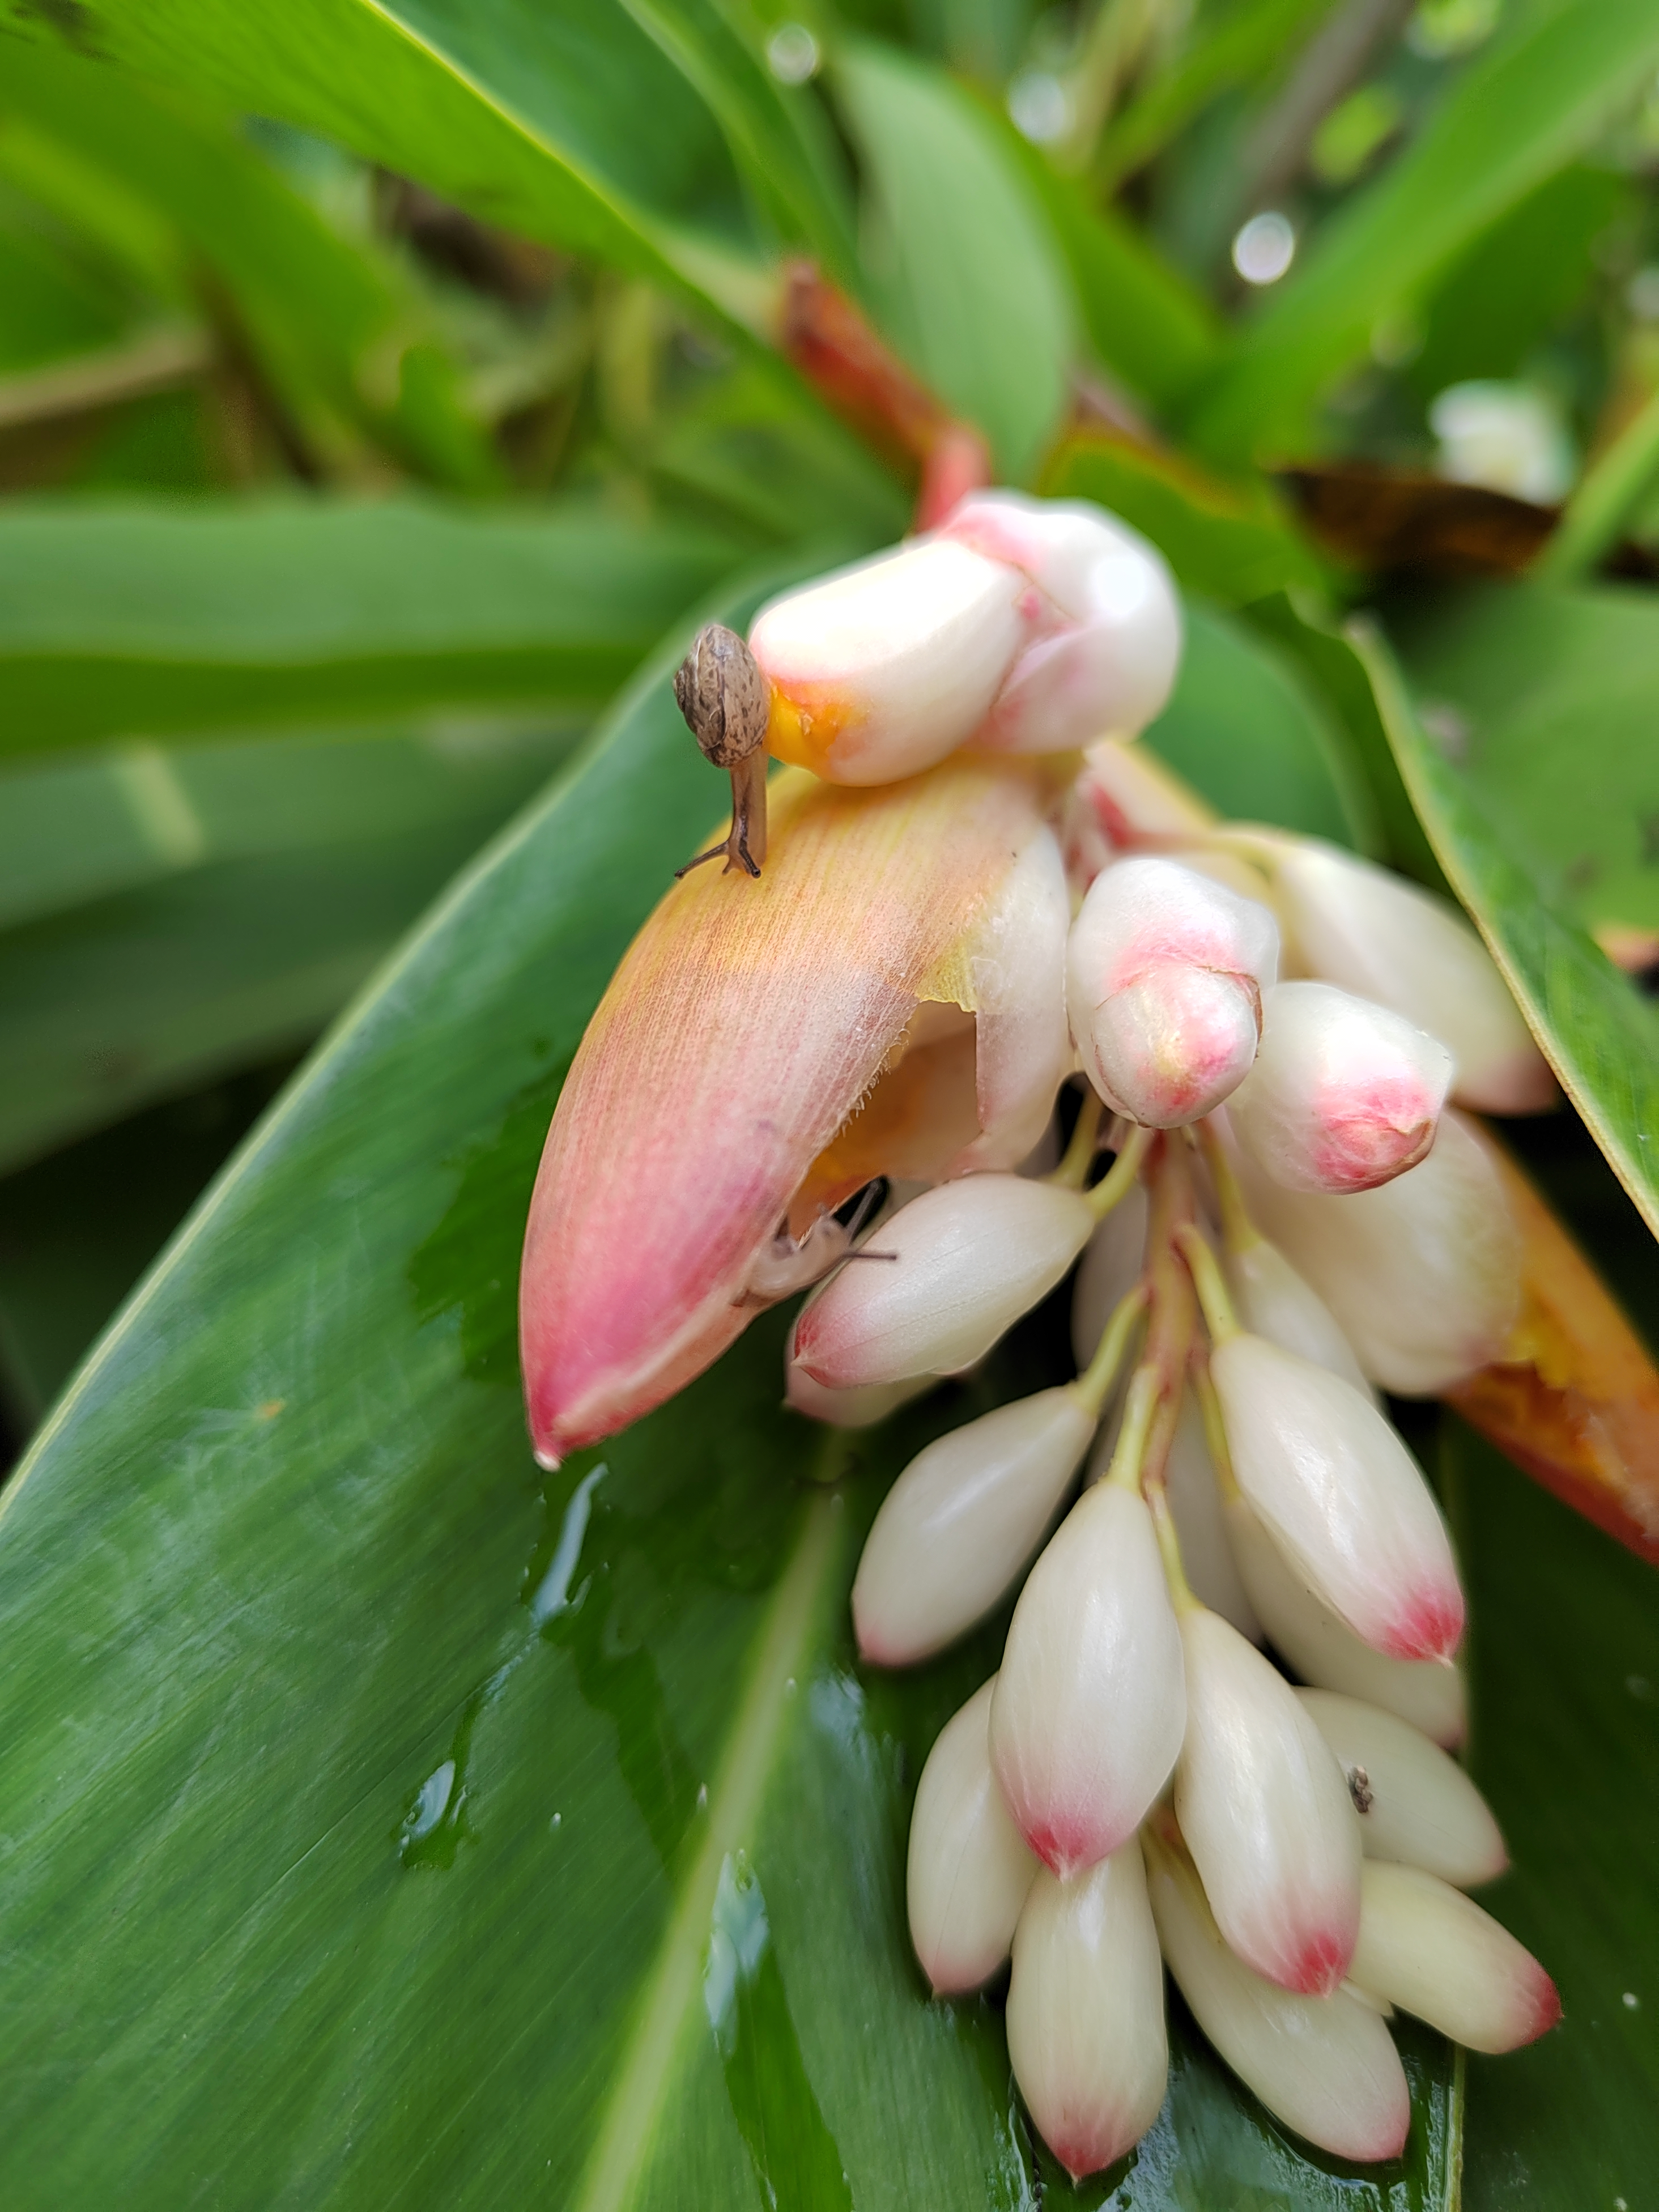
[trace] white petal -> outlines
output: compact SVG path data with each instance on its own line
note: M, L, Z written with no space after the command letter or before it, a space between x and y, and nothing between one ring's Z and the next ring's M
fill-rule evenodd
M994 1607L1020 1574L1048 1528L1090 1444L1095 1425L1071 1389L1060 1388L1006 1405L933 1442L904 1469L883 1502L865 1545L851 1597L860 1656L878 1664L897 1667L930 1656L962 1634Z
M950 1164L948 1174L1018 1167L1039 1140L1052 1115L1057 1091L1073 1065L1065 1006L1065 962L1072 910L1060 848L1052 831L1042 825L1024 847L963 951L977 1022L976 1086L981 1136Z
M1038 501L1000 491L970 495L955 508L940 532L990 557L1016 564L1039 586L1048 609L1000 692L980 742L1000 749L1024 752L1066 751L1109 734L1133 735L1161 712L1172 689L1182 644L1181 606L1168 566L1149 540L1089 501Z
M1265 1238L1259 1237L1247 1247L1224 1254L1223 1268L1247 1329L1346 1380L1375 1404L1375 1392L1362 1371L1351 1346L1328 1306L1279 1250Z
M898 1382L846 1390L831 1390L812 1379L792 1356L786 1361L786 1403L803 1415L836 1428L860 1429L877 1425L903 1405L933 1387L939 1378L923 1375Z
M934 1990L941 1993L966 1991L981 1984L1006 1959L1023 1905L1038 1869L1001 1797L988 1763L988 1729L994 1676L954 1716L937 1738L923 1769L912 1814L907 1865L907 1893L910 1932L916 1954Z
M1086 1367L1097 1348L1110 1314L1139 1279L1143 1268L1149 1202L1144 1184L1136 1183L1096 1228L1084 1253L1073 1287L1071 1321L1073 1352L1079 1370Z
M1453 1663L1394 1659L1367 1646L1305 1586L1243 1500L1235 1497L1224 1508L1234 1559L1256 1612L1275 1648L1306 1681L1359 1698L1397 1714L1442 1745L1455 1746L1463 1740L1466 1724L1462 1674Z
M1108 1856L1131 1836L1173 1769L1184 1728L1185 1702L1181 1645L1150 1515L1140 1497L1103 1483L1085 1492L1043 1552L1024 1587L1011 1625L992 1713L991 1756L1006 1797L1029 1844L1061 1876Z
M1254 1169L1247 1154L1238 1163L1251 1215L1329 1305L1369 1377L1386 1389L1412 1396L1437 1394L1502 1354L1519 1304L1520 1237L1495 1166L1456 1115L1447 1112L1426 1159L1381 1189L1345 1196L1291 1193Z
M1010 2059L1022 2094L1040 2132L1074 2179L1120 2159L1149 2130L1161 2108L1168 2078L1162 1967L1139 1843L1133 1838L1111 1856L1064 1883L1045 1869L1038 1873L1018 1921L1006 2016Z
M1509 1863L1503 1838L1490 1809L1468 1775L1427 1736L1398 1716L1358 1699L1322 1690L1304 1690L1297 1693L1348 1778L1366 1857L1413 1865L1462 1888L1492 1880Z
M1404 2072L1387 2027L1375 2011L1340 1992L1326 1998L1294 1995L1255 1974L1226 1945L1206 1904L1195 1875L1173 1852L1149 1839L1147 1856L1149 1894L1165 1959L1194 2016L1223 2058L1280 2120L1322 2149L1356 2161L1376 2162L1399 2154L1410 2123L1410 2098Z
M1343 1771L1291 1687L1269 1662L1217 1614L1195 1607L1181 1613L1179 1624L1186 1657L1188 1725L1175 1781L1175 1808L1218 1923L1231 1948L1260 1974L1291 1990L1328 1996L1347 1975L1358 1925L1360 1850L1358 1826Z
M1091 1207L1079 1194L1006 1173L967 1177L924 1193L886 1219L866 1249L897 1255L896 1260L857 1259L846 1265L799 1318L794 1354L813 1378L836 1389L895 1382L919 1374L953 1373L978 1359L1013 1322L1051 1290L1074 1261L1094 1225Z
M1473 1900L1431 1874L1401 1865L1368 1861L1363 1873L1361 1923L1352 1974L1364 1987L1428 2022L1467 2047L1488 2053L1506 2052L1532 2041L1557 2023L1561 2007L1554 1984L1535 1959Z
M773 749L836 782L863 785L894 781L933 765L961 744L983 720L1030 627L1018 605L1031 587L1020 572L944 538L930 538L915 542L784 596L763 609L750 630L750 648L775 689L799 711L803 725L799 744L781 744L774 713Z
M1294 1190L1348 1193L1379 1187L1426 1157L1453 1074L1451 1054L1437 1041L1397 1014L1323 982L1292 981L1275 986L1263 996L1261 1042L1255 1064L1229 1102L1230 1123L1259 1165L1278 1182Z
M1455 1097L1465 1106L1499 1113L1534 1111L1552 1103L1555 1089L1548 1070L1491 957L1471 926L1450 903L1361 859L1316 839L1286 839L1278 852L1275 889L1300 965L1310 974L1396 1011L1448 1047L1456 1063Z
M1260 994L1277 973L1278 932L1269 912L1170 860L1141 857L1120 861L1095 878L1073 926L1067 956L1067 1001L1072 1035L1086 1072L1106 1101L1150 1127L1178 1127L1214 1109L1243 1079L1254 1058L1259 1029Z
M1465 1607L1448 1536L1433 1496L1402 1440L1378 1411L1342 1379L1257 1337L1243 1333L1216 1347L1210 1359L1237 1479L1244 1497L1310 1586L1364 1641L1397 1658L1449 1658L1462 1636Z

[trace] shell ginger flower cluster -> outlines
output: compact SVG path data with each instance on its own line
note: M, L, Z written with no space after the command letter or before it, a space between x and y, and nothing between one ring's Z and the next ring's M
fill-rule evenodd
M1336 848L1256 825L1221 823L1131 742L1168 697L1180 651L1178 601L1156 551L1097 509L975 493L929 535L763 608L748 636L706 630L676 684L704 750L732 776L732 831L671 888L612 979L560 1097L532 1202L521 1284L521 1339L532 1440L545 1465L660 1405L733 1341L757 1310L801 1291L785 1387L801 1413L856 1428L975 1364L1070 1273L1077 1378L940 1436L900 1474L871 1527L851 1595L861 1656L886 1668L925 1661L1015 1597L1000 1666L938 1737L917 1789L907 1866L911 1937L935 1991L969 1992L1011 1965L1006 2019L1013 2071L1036 2125L1073 2175L1111 2165L1151 2127L1165 2095L1164 1966L1220 2055L1287 2127L1340 2157L1380 2161L1403 2147L1410 2100L1387 2020L1395 2007L1486 2052L1527 2043L1559 2016L1550 1978L1467 1893L1506 1863L1493 1819L1459 1765L1464 1595L1437 1500L1376 1395L1443 1392L1499 1356L1519 1298L1519 1236L1486 1139L1468 1113L1528 1111L1550 1099L1550 1077L1479 938L1450 906Z

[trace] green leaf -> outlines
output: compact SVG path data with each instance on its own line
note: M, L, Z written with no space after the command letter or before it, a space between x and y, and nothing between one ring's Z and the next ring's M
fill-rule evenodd
M1393 654L1375 627L1355 619L1348 632L1370 674L1382 720L1406 786L1451 885L1477 923L1558 1078L1655 1233L1659 1236L1659 1163L1653 1156L1659 1124L1659 1013L1583 933L1504 811L1500 813L1480 783L1462 773L1428 737Z
M1066 260L1088 337L1102 364L1158 409L1175 407L1214 364L1224 326L1207 300L1127 221L1112 209L1094 206L1076 179L1058 172L1044 155L1003 120L999 125L1006 146L1041 201Z
M331 138L507 228L584 252L717 305L720 313L757 323L764 313L764 281L737 172L713 113L676 66L616 0L497 0L482 8L452 0L408 0L398 8L358 0L295 0L279 8L244 9L230 0L161 0L139 12L102 0L41 9L34 0L0 0L0 18L27 40L61 40L80 53L210 97L228 108L272 115Z
M1319 555L1301 538L1270 489L1258 479L1221 480L1178 454L1105 435L1079 433L1069 437L1056 449L1043 473L1041 489L1047 496L1091 498L1121 516L1158 544L1184 587L1224 604L1239 605L1291 586L1322 584L1328 573Z
M1306 447L1315 403L1341 371L1364 356L1379 321L1416 304L1456 255L1583 149L1659 64L1659 15L1648 0L1566 0L1533 13L1462 75L1415 143L1373 186L1353 196L1319 233L1302 267L1278 288L1239 343L1234 357L1194 405L1188 431L1197 448L1219 459L1282 454Z
M526 1200L557 1083L612 965L671 870L719 811L714 779L684 741L667 681L682 635L652 664L585 763L467 875L244 1147L85 1369L0 1500L1 1727L8 1758L7 1881L0 1889L0 2115L17 2212L102 2201L173 2209L181 2184L224 2206L617 2204L1030 2207L1060 2186L1018 2114L996 2002L929 2002L906 1948L902 1849L915 1778L938 1727L995 1662L1003 1621L933 1667L886 1677L854 1664L845 1597L864 1527L898 1463L942 1423L1065 1371L1064 1326L1054 1313L1015 1336L987 1376L908 1414L834 1490L802 1480L845 1464L778 1405L784 1316L763 1316L727 1358L660 1413L547 1477L530 1460L516 1384L514 1285ZM1452 2201L1456 2114L1447 2046L1407 2028L1416 2121L1402 2164L1364 2177L1306 2158L1222 2071L1176 2013L1171 2101L1130 2166L1076 2199L1140 2212L1211 2203L1237 2212L1439 2212ZM743 621L759 591L719 611Z
M0 94L0 163L10 176L182 304L202 294L209 308L229 307L240 335L315 462L340 469L358 462L365 428L415 469L438 482L474 490L495 487L500 472L483 433L459 404L457 365L439 345L393 264L339 236L229 125L189 101L147 91L107 69L10 40Z
M350 793L365 778L362 746L345 745L336 761L303 744L276 764L256 757L245 778L234 757L188 779L159 748L128 755L100 794L108 808L119 790L132 807L127 826L149 842L153 880L0 933L0 1053L9 1073L0 1097L0 1168L28 1159L155 1099L309 1043L366 979L449 877L543 779L547 759L566 746L555 732L509 763L426 757L421 741L382 740L374 781L410 767L416 789L404 794ZM272 807L265 832L244 820L216 859L188 782L224 799L264 791ZM346 817L307 826L307 797ZM369 834L351 814L379 811L387 821ZM118 864L112 837L87 856ZM20 808L20 829L45 808Z
M1534 1485L1458 1423L1450 1424L1445 1457L1446 1493L1470 1594L1474 1774L1492 1801L1510 1846L1514 1870L1481 1899L1541 1960L1560 1987L1565 2020L1538 2044L1504 2059L1469 2056L1463 2212L1558 2212L1558 2208L1638 2205L1659 2156L1659 2023L1651 1864L1659 1819L1659 1623L1652 1570Z
M732 566L736 548L705 530L631 525L576 506L489 513L398 499L356 506L273 501L189 507L92 503L14 505L0 514L0 672L7 702L0 756L122 735L277 724L510 700L592 707L623 681L666 622Z
M1042 207L1006 150L1001 129L941 73L889 49L860 43L842 52L834 70L836 93L864 161L867 188L866 266L888 334L927 382L958 413L986 433L1004 478L1026 482L1058 428L1066 401L1073 314L1062 257Z
M1145 741L1226 817L1270 823L1367 851L1376 841L1368 792L1349 761L1346 738L1322 696L1294 661L1233 617L1189 599L1186 605L1186 643L1174 695L1164 713L1145 732Z

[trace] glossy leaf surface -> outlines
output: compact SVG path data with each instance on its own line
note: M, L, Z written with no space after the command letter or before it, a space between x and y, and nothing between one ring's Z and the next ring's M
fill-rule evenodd
M1454 890L1476 921L1559 1080L1656 1235L1659 1235L1659 1163L1653 1157L1659 1125L1659 1012L1589 939L1529 852L1527 841L1431 739L1389 649L1374 627L1356 620L1349 630L1371 674L1378 707L1408 793Z
M9 1794L0 2081L9 2201L33 2210L102 2197L171 2207L181 2185L226 2205L566 2203L1035 2206L1059 2185L1018 2116L996 2004L927 2002L903 1936L903 1832L920 1761L945 1717L994 1663L1002 1626L914 1676L863 1675L852 1662L845 1600L863 1523L896 1466L940 1423L980 1409L982 1395L920 1406L832 1491L824 1443L779 1408L782 1319L768 1319L675 1405L550 1479L538 1476L523 1437L514 1341L515 1270L523 1209L558 1076L629 933L713 811L709 775L684 741L665 682L677 639L586 765L484 856L250 1140L79 1379L0 1504L0 1595L9 1627L0 1698ZM1078 2199L1164 2212L1194 2204L1403 2212L1449 2203L1455 2126L1445 2046L1404 2032L1419 2104L1404 2163L1366 2178L1307 2160L1178 2023L1172 2100L1130 2166ZM979 1392L1026 1390L1054 1377L1064 1329L1053 1316L1012 1344Z
M0 675L7 701L0 751L36 750L101 738L337 718L513 698L595 704L614 690L668 621L733 565L734 547L712 532L625 525L580 507L493 516L408 499L327 507L287 501L184 508L123 502L14 506L0 518Z
M872 236L865 256L887 329L901 352L952 408L987 433L1004 478L1025 481L1058 425L1065 402L1074 311L1060 258L1039 203L1005 145L1001 131L943 76L891 51L863 45L850 49L836 64L836 88L870 178Z

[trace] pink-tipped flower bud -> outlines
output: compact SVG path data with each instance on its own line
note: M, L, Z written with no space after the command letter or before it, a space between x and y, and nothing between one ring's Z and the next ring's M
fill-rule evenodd
M1139 1842L1133 1838L1109 1857L1064 1882L1045 1870L1038 1873L1018 1921L1006 2009L1009 2053L1016 2080L1038 2130L1074 2180L1114 2163L1146 2134L1161 2109L1168 2079L1162 1968Z
M1413 1865L1460 1888L1475 1886L1504 1873L1509 1860L1494 1815L1467 1773L1422 1732L1389 1711L1328 1691L1308 1689L1297 1692L1305 1711L1322 1734L1346 1778L1366 1857Z
M1242 1155L1239 1164L1251 1213L1328 1305L1371 1381L1404 1395L1425 1395L1443 1390L1502 1354L1517 1309L1520 1287L1521 1237L1497 1170L1480 1143L1454 1113L1447 1112L1427 1158L1382 1188L1341 1197L1287 1191Z
M1038 1868L1005 1805L991 1771L987 1737L994 1676L945 1724L924 1765L912 1814L907 1865L907 1894L910 1933L916 1954L936 1993L963 1993L983 1983L1006 1959L1020 1914Z
M1251 1332L1344 1378L1375 1403L1375 1394L1345 1335L1325 1303L1273 1245L1259 1236L1248 1244L1224 1253L1224 1270L1245 1327Z
M1149 1897L1165 1959L1198 2023L1229 2066L1279 2119L1310 2142L1337 2156L1370 2164L1394 2157L1403 2148L1410 2123L1410 2097L1404 2071L1388 2029L1376 2011L1341 1991L1323 1998L1292 1994L1255 1972L1230 1948L1215 1923L1194 1872L1182 1856L1148 1836L1147 1859Z
M1453 1655L1463 1631L1464 1601L1443 1522L1421 1472L1395 1431L1352 1385L1261 1338L1242 1333L1215 1347L1211 1363L1239 1489L1300 1574L1364 1642L1397 1659L1444 1659Z
M867 1249L873 1256L850 1261L799 1316L793 1356L813 1379L836 1390L895 1382L919 1374L951 1374L978 1360L1012 1324L1054 1286L1078 1255L1095 1224L1086 1199L1077 1192L1006 1174L983 1174L926 1191L884 1222Z
M1111 734L1132 737L1161 713L1173 686L1182 642L1180 605L1170 568L1150 541L1089 501L1039 501L1006 491L970 493L949 515L939 535L1021 569L1042 595L1032 631L996 696L979 738L983 744L1016 752L1066 751Z
M1359 1923L1360 1836L1343 1771L1289 1685L1267 1660L1217 1614L1194 1606L1179 1616L1186 1662L1188 1725L1175 1779L1175 1808L1218 1925L1232 1949L1259 1973L1284 1988L1309 1995L1329 1995L1346 1978Z
M904 1469L882 1503L865 1545L852 1593L852 1609L860 1656L877 1664L898 1667L927 1657L962 1635L997 1603L1035 1552L1088 1449L1096 1422L1072 1389L1060 1387L1008 1404L933 1442Z
M1452 1662L1394 1659L1363 1643L1346 1625L1306 1586L1242 1497L1234 1496L1224 1507L1232 1553L1246 1589L1272 1644L1305 1681L1386 1709L1443 1746L1455 1747L1462 1742L1467 1727L1463 1676Z
M830 1389L810 1376L792 1355L786 1359L786 1402L794 1411L831 1427L856 1430L874 1425L935 1385L937 1378L928 1376L913 1377L899 1382L846 1390Z
M1112 1483L1087 1490L1043 1552L1024 1584L1011 1624L991 1717L992 1760L1011 1810L1031 1848L1061 1878L1109 1855L1132 1836L1174 1767L1186 1722L1181 1644L1150 1514L1141 1498Z
M1363 1870L1360 1931L1352 1968L1353 1979L1364 1989L1425 2021L1467 2048L1493 2055L1534 2042L1562 2016L1559 1997L1551 1977L1521 1944L1471 1899L1436 1876L1413 1867L1369 1861Z
M1307 973L1394 1010L1448 1047L1456 1064L1454 1096L1464 1106L1495 1113L1526 1113L1549 1106L1555 1095L1553 1079L1491 957L1464 916L1448 902L1336 847L1310 838L1275 840L1275 890L1291 945Z
M1261 993L1277 976L1278 930L1268 910L1169 859L1141 857L1121 861L1097 878L1073 927L1067 957L1067 1002L1073 1036L1086 1072L1106 1103L1146 1126L1181 1127L1211 1111L1240 1084L1255 1058L1260 1034Z
M1431 1146L1452 1073L1452 1057L1441 1043L1398 1015L1323 982L1294 981L1277 985L1264 994L1261 1048L1254 1065L1229 1102L1230 1122L1258 1164L1279 1182L1293 1190L1351 1194L1382 1186L1424 1158Z

